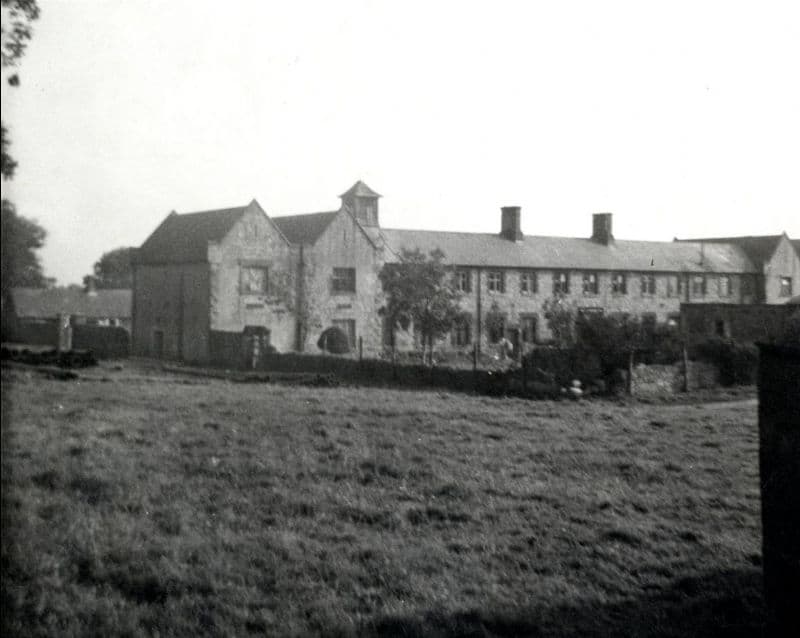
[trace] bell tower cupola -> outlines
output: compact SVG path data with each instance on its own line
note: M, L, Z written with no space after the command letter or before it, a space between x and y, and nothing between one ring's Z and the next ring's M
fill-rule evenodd
M349 208L357 220L364 226L379 226L378 205L378 201L381 196L368 187L365 183L359 179L350 189L340 196L343 205Z

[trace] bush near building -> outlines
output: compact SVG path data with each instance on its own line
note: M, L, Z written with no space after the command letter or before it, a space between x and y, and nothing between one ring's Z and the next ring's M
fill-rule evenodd
M717 366L720 376L720 383L725 386L742 385L752 385L756 383L758 371L758 349L756 345L751 343L742 343L720 338L713 338L694 346L693 358L711 363Z

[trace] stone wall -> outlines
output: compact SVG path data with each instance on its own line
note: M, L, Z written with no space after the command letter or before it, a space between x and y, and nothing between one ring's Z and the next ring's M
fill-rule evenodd
M683 364L663 365L649 365L639 364L634 367L632 378L632 395L637 396L663 396L677 393L683 391ZM707 363L690 361L688 371L688 389L693 390L716 387L719 383L719 373L715 366Z
M208 357L208 279L209 271L208 264L137 264L134 268L132 351L137 356L159 357L159 347L163 358L193 362L205 362Z

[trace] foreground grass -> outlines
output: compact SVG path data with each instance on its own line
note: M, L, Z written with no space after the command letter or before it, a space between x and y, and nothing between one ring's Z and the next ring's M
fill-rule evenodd
M753 406L618 406L608 403L539 403L434 393L235 384L116 370L92 380L57 381L3 369L2 479L3 483L2 596L4 635L370 635L395 636L754 635L761 629L760 536L756 414Z

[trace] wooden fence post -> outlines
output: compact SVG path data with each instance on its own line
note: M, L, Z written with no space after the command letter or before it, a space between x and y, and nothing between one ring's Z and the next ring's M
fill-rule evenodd
M521 359L521 375L522 395L527 397L527 362L524 356Z
M689 374L689 364L687 347L684 341L682 348L683 368L683 386L682 388L683 392L688 392L689 388L689 380L688 382Z
M359 363L359 367L363 369L363 337L359 336L358 341Z
M629 351L628 364L628 371L626 383L626 394L631 396L632 392L632 380L634 365L634 352L632 349Z
M477 371L477 364L478 346L476 342L473 345L472 359L473 381L473 388L476 392L478 388Z

